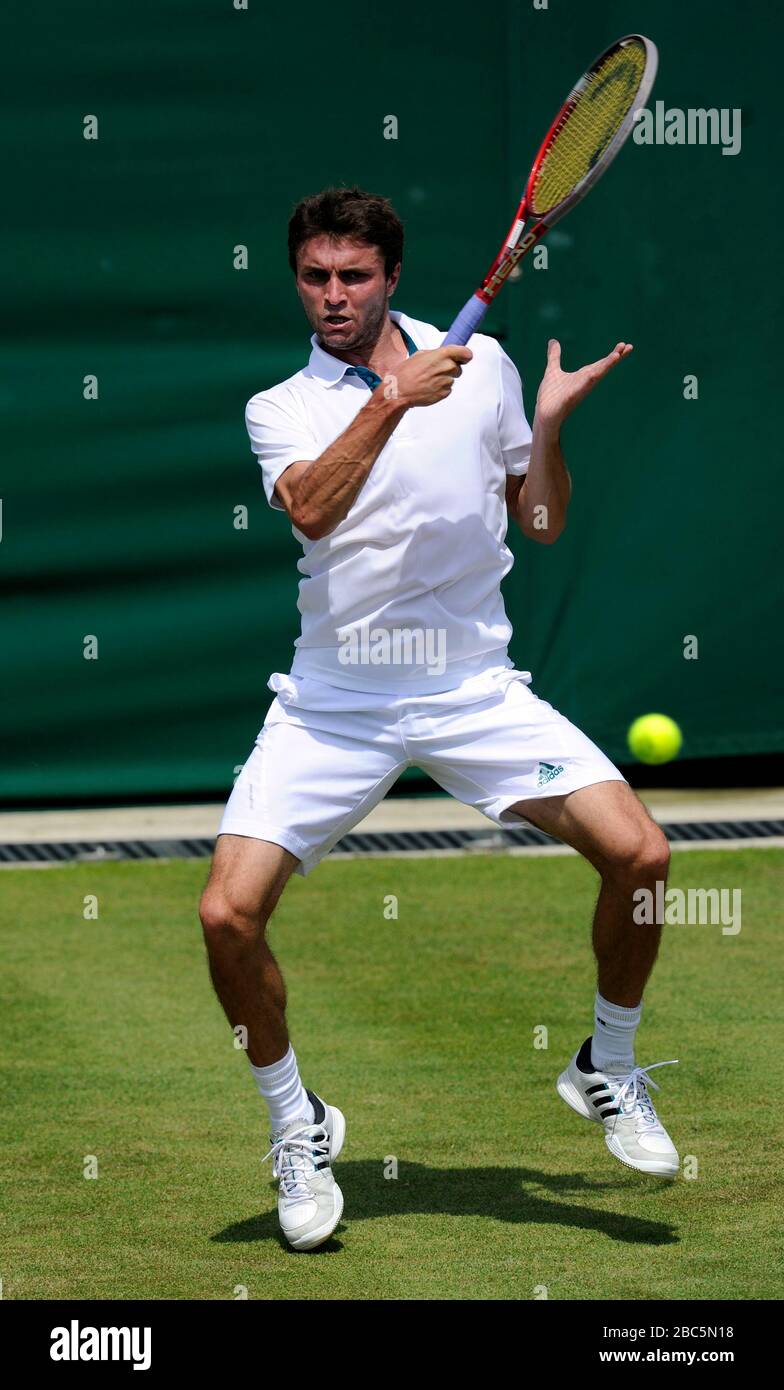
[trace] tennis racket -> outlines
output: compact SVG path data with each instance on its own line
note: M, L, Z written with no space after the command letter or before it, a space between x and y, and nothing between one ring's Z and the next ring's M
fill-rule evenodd
M485 279L457 315L441 345L465 344L477 329L497 293L517 263L547 231L586 195L617 155L633 128L635 111L645 105L653 85L658 63L657 49L649 39L637 34L623 37L602 53L575 85L554 120L534 161L524 194L506 238ZM535 224L525 230L532 217Z

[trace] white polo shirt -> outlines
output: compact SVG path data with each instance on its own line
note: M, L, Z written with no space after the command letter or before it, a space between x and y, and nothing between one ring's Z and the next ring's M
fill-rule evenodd
M506 474L523 475L528 469L532 434L525 415L519 373L495 339L475 333L469 344L473 356L445 401L408 410L385 445L345 518L327 535L314 541L292 528L303 549L298 605L302 620L291 675L314 677L336 686L393 694L440 693L494 666L512 666L506 650L512 632L500 591L500 582L513 566L513 556L507 545ZM314 334L308 366L280 384L253 396L246 407L246 424L270 505L283 509L272 489L291 462L316 460L348 426L370 398L370 388L348 365L322 348ZM391 316L421 350L441 346L444 331L393 310Z

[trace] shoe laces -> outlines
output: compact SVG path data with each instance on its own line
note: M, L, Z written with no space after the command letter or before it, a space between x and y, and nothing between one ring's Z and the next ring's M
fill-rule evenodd
M329 1138L323 1126L304 1120L298 1128L279 1131L271 1135L271 1148L262 1160L262 1163L273 1157L272 1177L279 1177L287 1199L295 1203L310 1200L314 1197L308 1181L315 1173L318 1161L329 1158Z
M660 1086L647 1074L652 1070L664 1065L678 1064L678 1058L668 1061L649 1065L645 1067L635 1066L630 1072L609 1078L614 1086L618 1084L619 1088L614 1094L614 1100L622 1113L630 1115L637 1112L640 1117L651 1129L655 1127L663 1131L651 1099L648 1094L648 1086L658 1090Z

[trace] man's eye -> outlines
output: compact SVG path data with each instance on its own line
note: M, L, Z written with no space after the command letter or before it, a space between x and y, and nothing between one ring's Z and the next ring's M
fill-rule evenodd
M315 271L306 272L304 277L309 283L322 284L327 283L329 277L325 271ZM365 281L368 277L367 273L355 271L343 272L340 277L343 282L352 283L358 281Z

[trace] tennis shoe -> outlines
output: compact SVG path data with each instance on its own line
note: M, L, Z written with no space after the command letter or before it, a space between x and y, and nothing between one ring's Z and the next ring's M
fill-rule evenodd
M679 1156L669 1136L659 1120L648 1092L649 1087L660 1089L648 1074L658 1066L677 1064L675 1060L632 1069L621 1073L597 1071L592 1062L590 1036L555 1083L559 1095L579 1114L604 1126L606 1145L611 1153L623 1163L644 1173L671 1178L679 1172Z
M337 1109L326 1104L314 1093L308 1090L307 1095L314 1109L314 1121L301 1116L270 1135L271 1148L262 1161L273 1158L273 1176L280 1179L278 1206L280 1226L289 1244L297 1250L311 1250L326 1242L337 1226L343 1213L343 1196L331 1170L331 1164L343 1147L346 1126L343 1114Z

